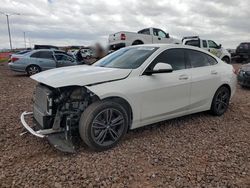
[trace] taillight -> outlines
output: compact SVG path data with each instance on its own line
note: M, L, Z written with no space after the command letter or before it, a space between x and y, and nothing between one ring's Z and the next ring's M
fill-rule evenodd
M12 57L11 60L13 63L18 60L20 59L16 57Z
M122 40L126 40L126 36L123 32L120 36L121 41Z

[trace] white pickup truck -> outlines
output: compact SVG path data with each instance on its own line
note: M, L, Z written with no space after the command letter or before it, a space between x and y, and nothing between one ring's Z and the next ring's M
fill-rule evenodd
M177 39L170 37L168 33L166 33L162 30L157 28L151 28L153 27L149 28L146 28L141 30L136 33L134 32L130 32L122 31L112 34L109 35L109 49L111 50L115 50L119 49L123 47L134 45L145 44L162 43L166 43L181 44L181 41Z
M223 48L221 44L219 45L215 42L212 40L201 39L199 36L190 36L188 37L183 37L182 42L182 44L187 45L189 45L205 49L206 50L223 60L224 62L229 63L231 62L231 55L227 50Z

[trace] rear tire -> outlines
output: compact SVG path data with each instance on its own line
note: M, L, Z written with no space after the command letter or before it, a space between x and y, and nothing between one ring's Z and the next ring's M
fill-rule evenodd
M41 68L39 66L35 65L31 65L27 67L26 70L26 71L29 77L30 76L36 74L40 72L41 72Z
M210 111L213 115L217 116L221 116L222 115L227 111L230 99L230 90L225 86L221 86L216 92L213 98L213 99Z
M80 136L85 143L93 150L97 151L101 151L109 149L115 146L121 139L127 131L129 123L128 114L124 107L120 103L110 101L109 99L105 101L98 101L92 104L82 113L81 118L79 124L79 130Z

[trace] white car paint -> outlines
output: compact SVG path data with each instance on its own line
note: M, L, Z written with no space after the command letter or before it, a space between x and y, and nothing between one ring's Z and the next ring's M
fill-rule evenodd
M181 41L175 38L171 37L170 38L168 33L167 35L164 31L157 28L154 28L150 27L152 28L148 28L141 30L141 31L146 30L150 31L146 34L140 33L140 31L138 33L125 31L121 31L113 34L110 34L109 37L108 41L110 46L115 46L120 44L123 43L125 44L125 47L133 45L134 42L136 41L140 41L144 44L164 43L167 44L181 44ZM156 36L153 31L155 29L159 30L166 35L166 37L160 36ZM121 34L123 34L125 35L125 39L121 39ZM168 34L168 38L167 36Z
M225 63L218 58L212 55L208 52L199 48L189 46L177 45L155 44L157 45L141 45L146 46L159 47L141 66L135 69L118 69L90 66L80 66L70 67L47 71L33 76L31 78L55 88L66 86L75 85L84 86L98 96L101 100L110 97L120 97L126 100L132 108L133 118L131 129L137 128L142 126L161 121L201 111L205 111L210 109L213 97L216 91L221 85L226 84L231 88L231 97L233 96L236 88L236 76L233 72L233 67ZM174 71L171 73L155 74L150 76L142 74L148 65L163 51L174 48L178 48L191 49L202 52L214 57L218 63L210 66L197 68L192 68Z
M128 76L131 71L131 69L120 69L108 68L92 66L84 65L77 65L79 66L66 67L58 68L54 70L48 70L48 71L33 75L33 76L30 77L38 82L43 83L52 87L58 88L59 87L71 86L74 85L79 86L83 86L87 85L101 82L105 82L113 80L122 79Z
M222 59L225 57L228 57L231 62L231 54L225 49L224 49L221 45L219 49L219 45L217 45L214 41L200 38L198 37L189 37L191 38L187 38L183 40L183 44L185 45L190 41L198 40L200 44L199 46L196 46L208 51L219 58ZM212 45L211 47L211 43L215 45L213 46ZM218 46L215 48L214 46Z

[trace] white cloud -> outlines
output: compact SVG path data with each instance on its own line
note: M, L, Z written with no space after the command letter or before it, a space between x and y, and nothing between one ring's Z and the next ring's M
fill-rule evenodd
M161 28L173 35L180 38L187 35L199 35L206 38L212 39L222 44L226 47L235 48L240 42L250 40L250 23L248 19L250 5L250 1L230 0L211 0L207 1L201 0L175 0L177 1L165 0L160 1L140 0L136 1L132 0L78 0L74 1L66 0L35 0L31 1L13 0L2 0L1 3L0 11L12 13L15 12L21 13L20 16L12 15L10 19L13 47L24 47L23 36L25 30L27 39L32 44L73 45L86 45L98 42L107 43L108 34L122 30L135 31L152 26ZM6 21L6 17L0 14L0 48L4 48L9 47L8 35Z

